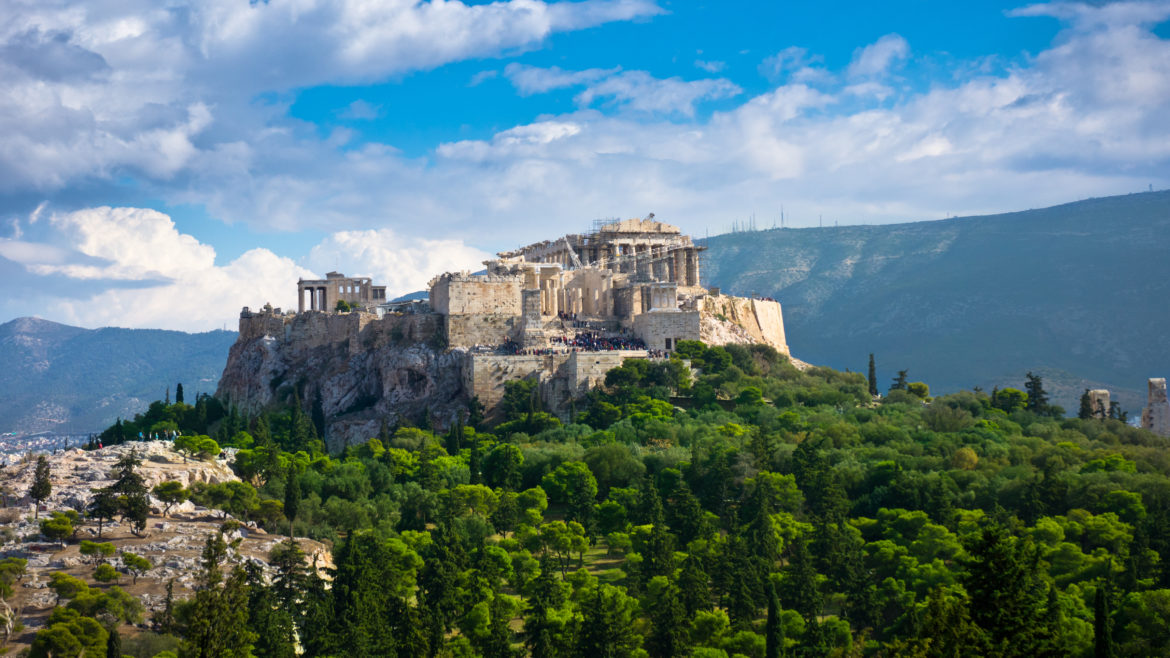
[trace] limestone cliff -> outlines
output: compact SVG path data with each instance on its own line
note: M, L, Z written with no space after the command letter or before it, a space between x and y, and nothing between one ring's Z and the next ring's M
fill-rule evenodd
M319 400L326 421L325 441L332 450L376 435L383 418L392 424L401 416L417 422L428 413L446 420L466 404L460 378L463 351L443 349L442 317L431 314L386 314L382 319L367 313L338 314L315 312L285 315L269 312L241 313L239 338L231 348L216 396L250 414L277 404L288 403L298 393L307 411Z

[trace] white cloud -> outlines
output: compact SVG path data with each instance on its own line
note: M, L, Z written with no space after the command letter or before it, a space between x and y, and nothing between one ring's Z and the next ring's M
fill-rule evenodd
M909 45L904 38L896 34L887 34L874 43L858 49L855 53L848 69L848 75L853 78L881 76L885 74L894 66L908 57L910 50Z
M296 281L300 278L320 278L326 271L339 270L354 276L371 276L377 283L387 285L391 296L423 289L432 276L443 271L477 270L491 255L454 239L420 239L400 236L390 229L335 232L311 249L306 268L265 248L251 249L226 264L216 265L215 249L178 230L169 216L151 209L99 207L51 215L52 242L29 242L0 238L0 257L19 264L34 276L62 278L90 292L50 299L39 310L39 314L76 325L145 327L200 331L231 325L242 307L258 308L267 303L287 309L296 309Z
M722 61L713 61L695 60L695 66L710 73L719 73L726 67L726 63Z
M823 67L823 57L811 54L804 47L790 46L777 53L764 59L758 67L759 73L770 80L779 80L784 78L793 83L827 83L833 81L834 76Z
M361 99L358 99L349 104L344 110L339 113L339 118L354 120L370 120L377 119L381 114L381 106L371 104Z
M311 267L318 272L337 270L351 276L369 276L377 283L387 286L388 298L425 289L428 282L434 275L449 271L476 271L482 268L482 262L494 256L488 253L468 246L457 240L404 238L390 229L336 232L311 250L308 260Z
M696 103L701 101L727 98L743 93L740 87L725 79L706 79L686 81L678 77L659 79L644 71L622 71L618 68L566 71L557 67L541 68L512 63L505 68L505 74L523 96L569 87L586 87L574 98L581 107L591 106L596 100L607 99L615 106L636 112L693 116Z
M522 96L548 92L556 89L587 85L617 73L621 70L620 67L608 69L591 69L579 71L566 71L556 67L542 68L513 63L505 67L504 74Z
M472 5L449 1L275 0L254 3L235 0L179 0L161 5L147 0L96 0L81 6L62 0L7 5L6 19L0 26L0 135L0 194L35 189L50 192L82 181L115 181L127 175L165 184L179 174L196 169L200 154L261 140L267 131L296 130L283 114L289 99L257 103L255 97L320 84L369 83L470 58L499 56L536 47L552 34L660 13L650 0L592 0L552 3L518 0Z

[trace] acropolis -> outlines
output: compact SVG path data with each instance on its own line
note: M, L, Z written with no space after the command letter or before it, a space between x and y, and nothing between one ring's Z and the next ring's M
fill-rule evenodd
M589 233L573 234L500 253L478 272L449 272L436 275L429 283L426 300L387 302L386 289L365 278L329 272L325 279L298 281L298 312L286 313L268 307L257 313L245 308L240 319L240 336L220 385L220 392L247 409L258 409L284 394L278 390L297 368L286 361L315 359L324 363L344 353L350 361L329 366L340 371L332 379L326 370L304 380L315 382L327 415L343 422L371 424L375 418L418 407L433 415L456 399L478 399L489 416L495 413L507 382L530 377L538 382L543 405L555 414L566 415L573 401L604 380L605 373L628 359L666 359L682 340L702 340L710 344L761 343L788 354L780 304L776 300L727 296L702 286L701 247L676 227L649 217L597 223ZM388 356L366 384L348 383L362 362L381 349ZM411 344L436 350L432 365L398 363ZM248 346L260 339L256 363L233 374ZM436 377L451 377L459 391L438 396ZM369 402L369 413L355 413L357 399ZM263 378L246 373L246 369L271 369Z

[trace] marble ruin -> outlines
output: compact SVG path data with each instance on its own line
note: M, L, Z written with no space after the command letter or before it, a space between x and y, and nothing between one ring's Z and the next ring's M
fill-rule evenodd
M1148 402L1142 413L1141 427L1164 437L1170 437L1170 405L1167 398L1167 387L1165 378L1149 378L1148 383Z
M298 311L334 311L341 300L363 309L370 310L377 306L386 302L386 287L372 285L371 279L360 277L348 277L338 272L328 272L324 280L298 280ZM306 295L310 301L306 309Z
M673 226L650 217L597 223L590 233L569 235L498 254L479 272L447 272L430 280L427 300L387 304L385 287L372 285L369 278L351 278L331 271L324 280L300 280L298 313L283 314L268 307L258 313L243 310L238 344L253 340L278 338L290 355L324 344L344 344L351 359L364 349L391 344L405 335L410 343L440 346L444 363L456 358L463 390L452 394L479 398L489 416L495 412L507 382L528 377L537 380L547 409L565 416L574 399L603 381L606 372L629 358L666 359L682 340L703 340L711 344L764 343L788 355L780 303L770 299L731 297L701 286L701 247ZM239 404L251 406L269 399L264 386L251 386L246 373L226 373L219 387ZM397 384L388 380L376 386L378 398L389 398ZM356 313L335 313L338 299L357 305Z

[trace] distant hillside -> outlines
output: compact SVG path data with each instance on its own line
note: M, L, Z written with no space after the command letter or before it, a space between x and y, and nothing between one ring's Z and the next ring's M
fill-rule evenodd
M1059 395L1058 402L1072 412L1084 386L1109 387L1133 417L1143 407L1147 377L1170 375L1170 192L1164 191L1082 201L1050 208L1005 214L892 225L773 230L722 235L709 238L705 279L729 293L773 296L783 305L790 346L796 356L814 363L865 371L869 352L874 352L883 391L897 369L908 369L911 380L927 381L935 392L998 385L1022 387L1025 371L1039 372Z
M127 417L145 409L149 402L163 397L169 385L173 397L176 382L182 382L188 399L192 401L197 392L213 393L236 333L225 331L191 334L175 331L107 328L88 330L34 318L22 318L0 325L0 432L33 432L47 430L62 432L88 432L102 429L120 416Z

